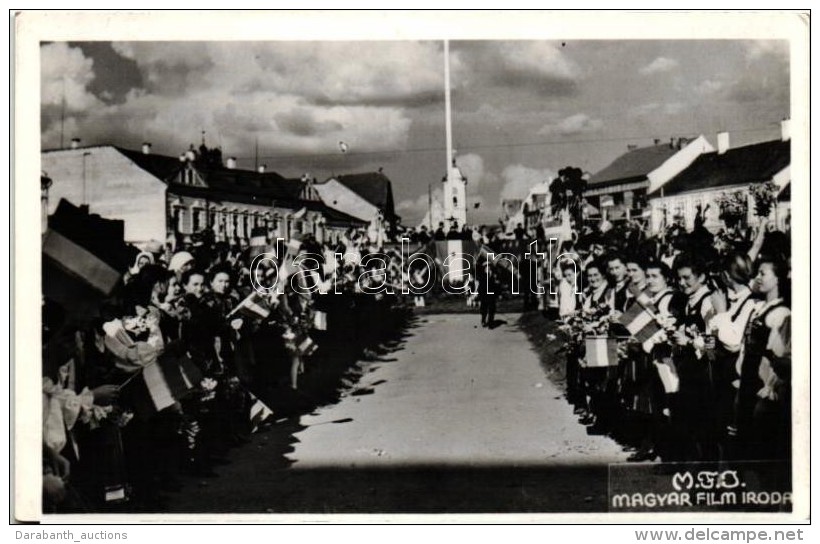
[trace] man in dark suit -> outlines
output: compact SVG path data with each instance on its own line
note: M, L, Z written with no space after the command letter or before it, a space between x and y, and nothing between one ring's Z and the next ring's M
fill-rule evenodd
M478 264L476 274L478 295L482 327L492 327L495 316L496 306L496 301L498 294L498 284L495 271L493 266L485 260L481 260Z

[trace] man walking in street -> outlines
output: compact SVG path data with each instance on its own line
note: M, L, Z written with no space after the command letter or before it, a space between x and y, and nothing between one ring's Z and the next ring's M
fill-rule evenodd
M478 295L482 327L488 327L492 328L495 316L498 285L494 268L488 261L482 259L478 264L476 272Z

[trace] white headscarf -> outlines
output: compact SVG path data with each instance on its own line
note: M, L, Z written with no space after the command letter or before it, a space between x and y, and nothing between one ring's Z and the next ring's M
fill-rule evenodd
M171 271L176 273L180 271L184 265L194 260L194 257L188 252L182 251L174 254L172 257L168 267Z

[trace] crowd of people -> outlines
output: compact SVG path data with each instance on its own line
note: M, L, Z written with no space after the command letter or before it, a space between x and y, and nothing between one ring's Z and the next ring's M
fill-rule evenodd
M764 219L756 229L740 227L711 234L699 220L691 233L676 225L652 237L635 221L604 232L594 228L574 229L573 239L562 243L560 259L537 270L544 285L547 274L553 274L552 290L539 301L544 313L560 327L555 341L564 343L567 399L590 434L606 434L617 438L631 454L629 461L682 461L791 460L791 426L790 233L776 230Z
M399 254L375 246L364 232L351 230L336 246L323 245L310 235L289 240L285 251L272 245L239 248L199 238L173 252L168 244L150 244L138 254L110 296L101 301L95 319L75 320L71 310L45 298L43 308L43 499L45 512L161 511L161 493L178 489L184 474L202 478L216 476L214 468L229 461L228 450L248 441L251 433L285 403L312 399L302 386L302 375L342 352L349 353L350 363L385 353L400 327L402 302L397 295L372 292L367 287L402 282Z
M45 511L157 511L160 492L177 488L181 473L206 477L270 415L270 388L300 394L303 374L335 350L350 349L353 358L373 358L385 352L406 302L402 287L409 286L417 306L433 269L405 267L398 249L379 247L363 232L351 231L334 247L307 236L290 240L284 248L265 244L241 249L199 238L173 252L167 244L150 244L138 253L110 296L101 301L94 320L73 320L72 310L43 299L43 494ZM572 228L573 238L562 242L557 260L522 257L516 274L526 310L538 308L557 325L555 341L564 342L567 399L590 434L610 434L631 450L630 461L787 460L791 451L790 233L773 230L764 219L756 230L736 228L712 234L699 221L690 233L677 226L651 237L636 221L602 231L599 227ZM493 327L496 298L511 275L480 253L468 277L480 307L482 325ZM466 227L449 233L488 251L501 250L502 240L494 231ZM513 239L524 250L533 241L546 243L543 229L526 230L519 225ZM441 226L431 237L424 229L405 233L421 251L428 242L448 237ZM531 292L531 278L546 290L542 296ZM167 369L160 385L151 367Z

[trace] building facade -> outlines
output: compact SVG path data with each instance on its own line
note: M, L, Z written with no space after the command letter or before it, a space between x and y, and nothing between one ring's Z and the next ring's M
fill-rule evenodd
M773 182L777 188L777 203L773 206L769 218L783 231L789 222L791 173L790 168L790 141L786 125L780 139L734 148L729 147L729 133L721 133L718 138L718 150L701 155L689 166L666 183L649 194L653 232L658 232L668 225L679 224L688 229L693 228L699 209L702 214L705 228L715 231L725 227L727 222L722 212L720 202L728 197L736 198L743 213L736 219L746 225L756 225L760 219L756 214L752 185L765 182Z
M41 153L42 169L53 181L49 190L48 207L51 214L62 198L79 205L88 205L89 212L125 221L125 240L139 246L153 239L179 245L196 233L211 231L215 240L238 245L246 244L254 228L264 228L270 238L312 234L319 240L338 238L348 228L364 228L365 222L324 205L311 179L287 179L273 172L237 169L232 158L224 166L221 161L205 160L205 154L190 150L176 157L154 154L147 143L140 152L110 145L51 151Z
M611 221L627 220L637 217L645 217L648 212L648 194L658 189L693 162L699 156L714 149L702 135L690 140L682 138L671 139L669 143L661 143L658 139L653 146L641 147L629 146L627 153L619 157L606 167L590 177L584 196L587 202L600 213L599 219Z

